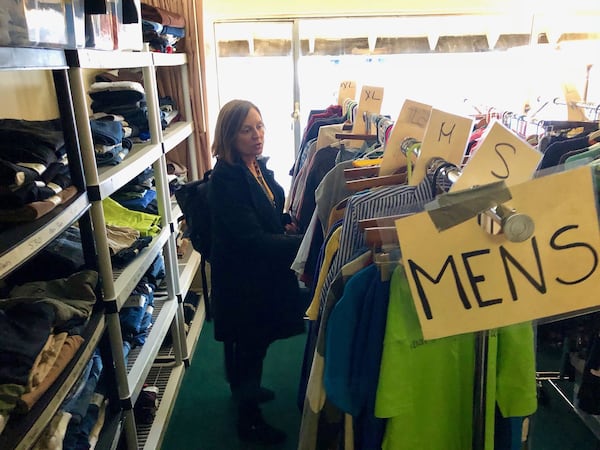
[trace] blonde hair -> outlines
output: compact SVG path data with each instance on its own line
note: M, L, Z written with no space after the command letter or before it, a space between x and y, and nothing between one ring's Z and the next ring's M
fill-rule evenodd
M238 151L235 147L235 140L240 129L250 110L255 109L261 115L260 110L251 101L236 99L228 102L222 107L219 113L216 124L213 143L211 148L212 154L216 158L221 159L231 164L235 162L238 156Z

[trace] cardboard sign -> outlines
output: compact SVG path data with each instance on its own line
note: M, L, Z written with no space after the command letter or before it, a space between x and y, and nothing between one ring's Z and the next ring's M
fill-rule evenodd
M401 149L401 143L406 138L413 138L418 141L422 141L432 112L432 106L409 100L405 100L398 117L394 124L391 134L386 143L382 160L379 171L379 176L394 174L399 168L407 166L407 160Z
M356 81L342 81L339 88L338 95L338 105L343 105L344 101L348 99L354 100L356 95Z
M577 89L573 84L565 81L562 85L563 94L567 105L567 120L572 121L587 121L588 119L583 109L576 104L582 101L581 97Z
M473 126L473 119L464 117L433 109L431 113L427 128L420 149L420 154L413 169L411 177L409 181L409 185L417 185L425 178L427 166L432 158L439 157L458 166L459 166L463 158Z
M364 119L364 114L367 113L379 114L383 100L383 95L384 89L381 87L363 86L361 92L356 114L353 124L352 133L355 134L371 134L373 130L367 129L367 123Z
M509 242L503 234L491 235L480 228L475 218L440 232L435 227L427 211L397 220L395 224L401 248L404 269L409 282L413 299L425 339L430 339L494 328L585 309L600 304L597 294L600 283L600 235L592 170L588 165L580 168L539 178L510 187L512 199L505 205L530 216L536 226L533 235L523 242Z
M499 181L503 181L509 186L526 181L531 178L543 155L499 122L494 120L486 132L479 147L464 168L460 177L451 187L450 192Z

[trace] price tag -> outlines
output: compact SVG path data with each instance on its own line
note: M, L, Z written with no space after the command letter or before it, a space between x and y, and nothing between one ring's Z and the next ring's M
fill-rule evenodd
M412 175L409 181L409 185L417 185L425 178L427 165L433 157L439 157L458 166L461 162L463 158L473 126L473 119L460 116L441 111L436 109L432 109L425 134L420 149L420 154L413 169Z
M400 111L398 118L394 124L391 134L386 143L382 160L379 171L379 176L394 174L399 168L407 166L407 160L401 150L401 143L406 138L413 138L420 142L422 141L431 115L432 110L431 106L406 99Z
M461 189L466 189L474 186L503 181L509 186L529 180L538 166L543 155L529 144L521 139L498 121L493 121L475 154L470 158L461 175L451 188L451 192Z
M380 112L383 99L383 95L384 89L381 87L363 86L361 92L356 114L353 125L352 132L354 134L369 134L373 131L367 128L367 124L364 118L364 114L367 113L379 114Z
M597 289L600 284L600 235L592 171L588 165L580 168L539 178L510 187L511 199L507 204L518 212L530 216L535 226L532 236L523 242L510 242L501 234L492 236L480 228L475 218L442 231L437 230L427 212L400 219L395 222L402 253L404 267L425 340L505 326L541 318L554 316L597 306Z
M356 81L342 81L339 88L338 95L338 105L342 105L346 99L350 99L354 100L356 95Z

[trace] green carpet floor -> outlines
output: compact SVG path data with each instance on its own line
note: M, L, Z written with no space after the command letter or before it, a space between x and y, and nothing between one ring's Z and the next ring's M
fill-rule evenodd
M264 404L262 408L265 419L273 425L285 431L288 436L284 445L264 447L246 444L238 440L235 429L236 415L228 384L224 377L223 352L222 344L214 340L212 322L206 322L200 336L192 363L185 373L161 450L256 450L266 448L277 450L296 450L301 416L297 403L298 384L306 338L306 334L275 342L269 349L264 366L263 385L275 391L276 397L274 401Z

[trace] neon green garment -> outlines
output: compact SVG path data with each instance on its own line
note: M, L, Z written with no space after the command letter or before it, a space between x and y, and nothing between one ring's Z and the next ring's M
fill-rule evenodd
M124 226L132 228L139 231L141 236L155 236L161 231L160 222L160 216L143 212L133 211L122 206L111 198L108 197L102 200L102 204L104 211L105 220L107 224L117 226Z
M523 417L533 414L537 408L537 397L534 338L533 329L531 322L508 326L490 331L490 336L488 342L488 374L486 384L486 421L485 450L494 450L494 423L495 407L497 403L503 417Z
M393 273L390 288L390 297L375 411L376 417L388 418L382 449L387 450L463 450L472 448L472 427L475 356L474 352L475 334L471 333L439 339L424 341L404 270L400 265ZM485 449L492 450L494 438L494 410L496 402L505 418L531 415L537 407L535 377L535 359L532 328L529 322L491 331L488 341L488 375L486 383L486 420Z

